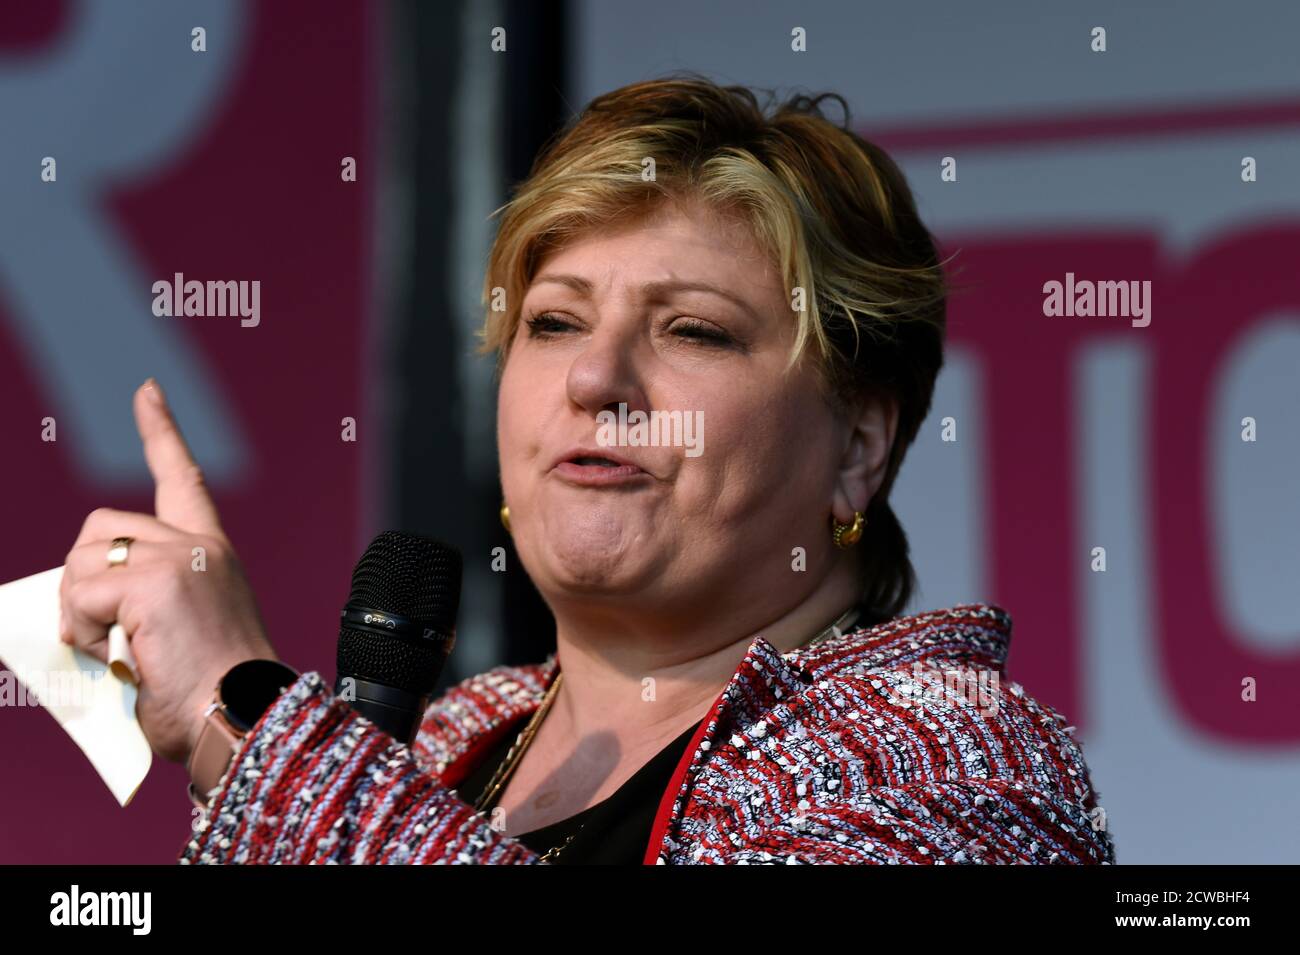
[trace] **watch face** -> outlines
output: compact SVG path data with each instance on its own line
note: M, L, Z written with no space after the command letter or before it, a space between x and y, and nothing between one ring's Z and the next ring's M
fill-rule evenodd
M239 664L226 673L220 684L220 695L228 720L241 732L249 732L286 688L297 680L298 674L285 664L270 660L250 660Z

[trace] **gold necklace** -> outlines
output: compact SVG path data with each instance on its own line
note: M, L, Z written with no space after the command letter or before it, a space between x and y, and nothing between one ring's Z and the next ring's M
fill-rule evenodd
M553 702L563 678L562 671L556 677L546 694L541 705L521 732L475 804L475 809L481 813L487 808L517 764L523 753L532 739Z
M832 635L839 636L858 619L861 613L860 608L855 604L846 611L831 624L809 640L794 649L800 649L811 646Z
M563 678L562 671L557 676L548 690L542 704L520 734L475 804L475 810L481 813L488 808L515 769L539 728L554 700ZM548 861L568 846L585 825L584 823L560 845L549 850L540 857L542 861Z

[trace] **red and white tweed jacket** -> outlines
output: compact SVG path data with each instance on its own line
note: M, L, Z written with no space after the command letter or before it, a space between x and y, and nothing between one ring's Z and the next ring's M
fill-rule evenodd
M1080 748L1062 716L1003 678L1012 622L1004 609L971 603L861 628L785 654L757 636L685 752L662 799L644 861L648 864L947 863L1114 863L1113 845ZM493 669L459 683L430 706L413 747L398 743L336 699L317 673L307 672L286 690L247 737L180 855L180 863L446 864L540 863L538 854L496 830L454 791L482 753L538 707L557 670L554 653L543 664Z

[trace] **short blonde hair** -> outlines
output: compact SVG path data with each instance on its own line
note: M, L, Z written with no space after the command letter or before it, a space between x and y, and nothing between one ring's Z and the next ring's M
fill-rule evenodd
M905 177L885 152L850 130L847 104L837 94L797 95L765 109L748 87L718 85L695 73L631 84L598 97L542 150L526 180L494 215L504 213L489 257L483 292L486 311L480 351L497 353L500 369L516 332L525 293L546 255L586 232L648 215L664 203L699 200L711 209L742 219L779 269L788 290L804 289L803 310L790 313L797 326L788 369L807 353L815 360L831 401L844 408L870 393L897 404L899 424L881 487L868 506L863 565L864 600L880 620L900 614L915 586L906 537L886 500L903 459L929 409L934 383L942 364L947 287L933 240L921 221ZM837 125L821 113L823 100L839 101L844 120ZM644 175L653 159L653 178Z

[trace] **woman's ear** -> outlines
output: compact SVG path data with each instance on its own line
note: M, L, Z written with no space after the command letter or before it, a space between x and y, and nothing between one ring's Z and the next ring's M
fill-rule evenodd
M870 395L863 398L848 414L846 421L848 431L839 469L832 505L835 518L842 523L852 523L855 511L864 511L883 482L897 428L898 406L893 398L883 395Z

